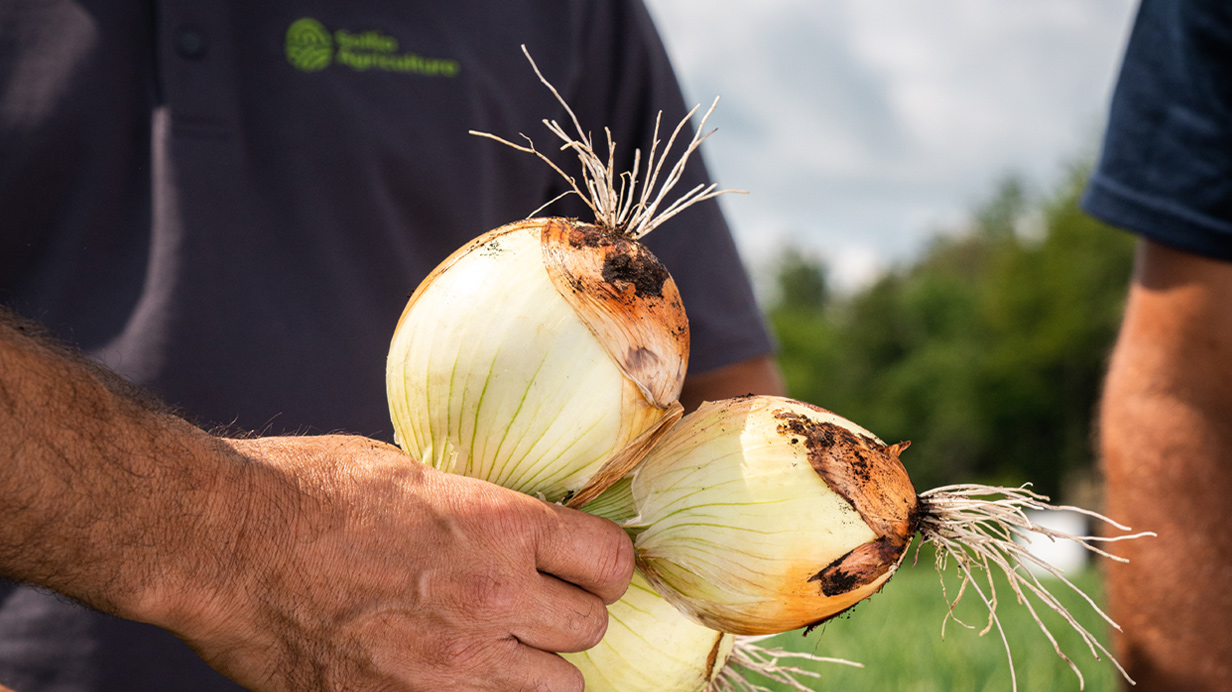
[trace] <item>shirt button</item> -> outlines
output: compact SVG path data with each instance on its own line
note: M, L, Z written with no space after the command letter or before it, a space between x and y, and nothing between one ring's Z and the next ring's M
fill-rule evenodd
M206 37L200 29L192 26L183 26L178 29L174 41L176 51L182 57L188 59L199 59L205 55L207 46Z

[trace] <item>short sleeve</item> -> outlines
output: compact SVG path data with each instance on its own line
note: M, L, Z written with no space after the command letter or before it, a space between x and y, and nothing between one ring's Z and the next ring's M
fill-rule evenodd
M1217 259L1232 260L1232 5L1225 0L1142 0L1128 45L1112 102L1102 152L1082 202L1085 209L1099 219L1164 244Z

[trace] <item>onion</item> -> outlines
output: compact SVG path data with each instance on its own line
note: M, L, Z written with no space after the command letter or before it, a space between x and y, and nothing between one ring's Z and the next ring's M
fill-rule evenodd
M962 581L954 605L970 587L990 610L986 632L999 624L994 582L976 580L972 571L999 568L1020 602L1052 640L1028 595L1057 612L1077 631L1097 658L1105 654L1125 673L1107 650L1071 616L1027 565L1034 565L1077 591L1056 569L1034 557L1013 539L1033 532L1053 540L1068 539L1100 555L1123 562L1093 545L1100 541L1117 541L1152 535L1072 536L1032 523L1025 509L1070 509L1095 517L1124 532L1129 529L1095 513L1072 507L1056 507L1028 489L969 485L940 488L916 494L899 457L908 443L886 444L870 432L822 408L780 397L750 396L704 404L669 430L631 474L584 508L622 524L633 539L638 568L663 597L702 625L737 634L768 634L817 625L881 589L902 563L915 533L936 546L939 572L951 561L958 566ZM1087 601L1111 626L1116 625L1084 594ZM1078 668L1056 648L1082 681Z
M677 400L687 365L689 338L687 320L674 282L660 262L638 242L571 219L541 218L510 224L483 235L448 258L415 290L396 328L387 362L387 393L398 444L412 456L439 469L476 477L553 501L569 498L582 502L629 470L656 437L682 414Z
M775 397L745 397L705 404L667 434L633 473L628 490L636 517L622 522L634 538L639 568L667 599L710 628L740 634L773 634L817 623L847 608L879 589L895 570L915 529L916 494L897 456L904 446L884 444L869 432L833 414L801 403Z
M472 476L607 517L621 524L633 539L640 578L613 610L608 636L593 651L566 656L586 672L589 690L760 691L734 669L742 668L805 692L797 677L816 674L780 663L790 658L831 659L759 649L751 638L819 624L881 589L903 562L913 535L936 546L938 571L955 562L962 581L948 615L970 586L990 611L986 632L999 625L994 581L982 587L972 572L1000 568L1017 598L1051 639L1028 595L1054 610L1078 631L1094 655L1112 655L1055 599L1028 564L1071 584L1013 540L1031 533L1070 541L1119 561L1093 544L1154 534L1073 537L1032 523L1025 509L1072 509L1129 530L1091 511L1051 505L1025 487L953 486L916 493L899 457L909 443L885 444L869 431L817 406L778 397L748 397L707 403L682 420L679 396L689 357L687 319L672 277L637 240L691 204L730 191L700 186L660 209L691 152L711 133L700 134L711 111L659 187L658 124L644 169L635 151L633 171L616 176L611 133L607 132L608 156L600 158L569 106L534 67L574 122L576 138L551 120L545 124L583 164L581 184L533 148L475 132L546 160L594 212L594 224L559 218L532 218L490 231L447 258L414 292L396 328L387 363L387 392L397 441L409 454L442 470ZM666 154L691 115L691 111L667 139ZM1057 648L1082 681L1081 671Z
M764 679L799 692L811 692L801 678L820 678L820 672L790 664L801 660L815 663L834 663L863 667L858 663L806 653L763 648L758 644L762 637L742 637L709 629L688 618L657 593L639 572L635 572L628 590L622 598L608 607L609 626L601 643L586 652L560 654L583 672L586 692L770 692L767 688L752 682L751 672Z
M600 157L570 108L531 62L532 67L573 119L578 134L572 138L555 122L544 123L583 163L581 184L537 151L485 133L475 133L539 156L563 176L595 214L594 224L561 218L533 218L494 229L452 254L425 279L410 298L392 338L386 369L387 395L397 443L412 456L439 469L479 478L576 508L632 469L658 437L683 414L678 398L687 367L689 340L687 319L677 289L667 270L638 240L689 205L730 191L698 186L664 207L665 196L679 179L688 157L706 137L700 127L675 164L664 173L664 157L657 158L658 124L643 170L640 150L634 153L634 170L619 176L612 170L614 145L608 132L608 157ZM672 132L663 151L668 152L696 108Z
M603 640L587 652L560 654L580 669L585 677L587 692L703 692L718 679L732 652L736 636L709 629L685 617L659 595L640 574L635 573L628 590L620 600L608 607L609 625Z

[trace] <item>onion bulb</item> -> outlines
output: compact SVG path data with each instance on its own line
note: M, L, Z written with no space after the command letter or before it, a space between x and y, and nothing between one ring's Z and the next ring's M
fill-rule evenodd
M915 529L916 494L897 455L906 445L886 445L866 430L820 408L778 397L744 397L704 404L666 434L632 474L627 491L635 517L622 522L634 538L638 567L666 598L701 623L713 629L740 634L773 634L813 624L837 614L880 588L894 572Z
M735 636L707 628L684 616L658 594L640 574L635 572L629 588L621 599L608 607L609 621L607 632L598 645L584 652L560 654L583 672L586 692L703 692L715 683L732 653Z
M387 362L387 393L397 441L411 456L442 470L479 478L552 501L571 499L582 502L630 469L662 431L682 414L678 398L687 366L689 339L687 320L675 283L661 263L638 242L595 226L561 218L535 218L496 228L454 253L432 272L412 295L395 330Z
M594 213L594 224L563 218L533 218L494 229L452 254L425 279L410 298L392 338L386 369L387 395L397 443L412 456L439 469L478 478L573 507L581 506L634 466L662 433L683 415L678 399L687 367L689 344L688 322L675 284L667 270L638 240L689 205L725 193L713 185L695 187L670 204L663 204L690 156L706 137L699 129L674 165L664 170L664 156L657 157L658 125L643 169L640 151L635 152L633 170L619 175L612 168L614 144L608 132L608 156L599 156L569 106L530 62L572 119L578 134L571 138L554 120L545 123L583 163L580 183L534 149L485 133L473 132L541 157L565 179ZM672 132L663 151L666 156L692 112Z
M566 655L586 673L589 690L761 690L732 670L741 668L804 691L796 677L813 673L781 663L800 654L763 651L751 643L756 637L819 624L881 589L902 563L913 535L935 545L939 572L952 560L962 580L949 613L970 587L990 610L986 631L997 625L995 582L974 579L973 571L997 568L1046 634L1029 595L1060 614L1097 656L1108 652L1025 566L1033 565L1075 587L1013 540L1030 532L1069 541L1118 561L1093 544L1152 535L1071 536L1033 524L1024 509L1072 509L1125 528L1091 511L1051 505L1028 489L968 485L937 488L917 494L899 458L909 443L885 444L868 430L816 406L778 397L751 396L706 404L682 420L679 396L688 360L689 337L684 308L670 274L637 240L691 204L729 191L701 185L660 209L691 152L709 135L698 130L677 163L663 172L657 123L644 169L637 151L632 171L616 175L610 131L607 156L601 156L559 93L539 74L573 121L576 138L551 120L547 126L583 164L580 184L534 148L478 133L546 160L595 213L593 224L560 218L532 218L490 231L448 257L414 292L395 330L387 362L387 393L397 441L409 454L442 470L472 476L607 517L623 526L633 540L639 576L624 600L612 606L610 634L591 652ZM668 138L665 154L689 119L691 111Z
M615 174L612 135L607 133L608 155L600 157L570 107L531 64L574 122L576 138L553 121L544 122L583 163L580 184L534 148L475 132L546 160L594 212L593 224L560 218L533 218L492 230L448 257L414 292L395 330L387 362L387 392L398 443L412 456L446 471L472 476L607 517L623 526L633 540L640 579L613 609L609 636L593 651L567 656L586 672L589 690L762 690L732 670L743 669L803 691L796 677L814 674L782 663L801 654L757 649L755 637L818 624L881 589L902 563L913 535L935 546L939 572L952 561L962 580L948 615L970 587L990 610L986 631L997 625L995 582L975 579L973 571L1001 569L1015 595L1047 633L1028 595L1059 613L1096 655L1109 653L1025 566L1033 565L1075 587L1013 540L1030 532L1069 541L1118 561L1093 544L1152 535L1070 536L1032 523L1026 509L1073 509L1129 530L1091 511L1051 505L1025 487L949 486L917 494L899 458L909 443L886 444L866 429L816 406L778 397L751 396L706 404L682 420L679 396L688 358L688 328L679 294L668 272L637 240L691 204L729 191L701 185L661 208L690 154L708 135L698 130L675 165L664 171L657 123L644 169L637 151L632 171ZM691 111L668 137L665 154L692 115Z
M719 632L703 626L685 616L655 591L640 573L635 571L630 586L622 598L608 607L609 625L602 642L585 652L560 654L583 673L586 692L770 692L768 688L753 681L759 679L776 684L782 689L811 692L803 678L818 678L817 664L839 664L862 667L860 663L803 652L764 648L760 643L765 637L745 637Z

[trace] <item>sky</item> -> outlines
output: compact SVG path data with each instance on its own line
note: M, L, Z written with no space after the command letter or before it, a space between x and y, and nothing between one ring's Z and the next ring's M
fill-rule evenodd
M709 105L717 95L722 99L708 124L719 129L700 149L713 176L722 187L750 190L749 195L725 195L721 199L747 264L757 274L788 244L826 262L834 288L853 291L895 264L912 260L938 232L961 232L968 214L1009 174L1021 175L1032 189L1048 191L1074 162L1094 156L1136 0L646 0L674 63L688 103Z

